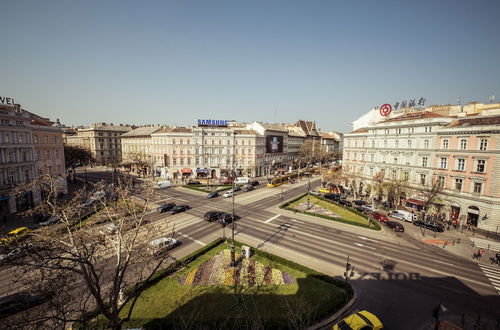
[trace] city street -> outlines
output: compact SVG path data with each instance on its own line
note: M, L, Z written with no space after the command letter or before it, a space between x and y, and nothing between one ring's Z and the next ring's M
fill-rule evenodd
M237 192L235 199L235 213L242 218L236 222L235 236L237 240L336 277L343 277L348 254L350 262L354 267L354 274L350 280L358 297L353 309L366 309L380 316L387 329L418 329L416 325L423 329L433 324L432 311L440 302L446 309L441 316L458 322L465 313L466 322L476 322L480 314L480 322L496 322L500 297L477 264L439 248L427 245L414 238L412 224L404 223L408 233L395 233L383 227L382 231L375 231L278 209L282 195L285 201L307 191L308 181L304 179L298 183L270 189L263 184L252 192ZM168 215L156 212L155 206L147 217L151 222L162 225L158 235L172 235L183 244L171 252L174 257L180 258L211 242L218 237L231 235L231 226L223 228L217 223L210 223L203 220L204 213L210 210L232 212L232 198L207 199L207 194L179 187L156 191L155 204L170 201L180 204L189 204L193 209L177 215ZM8 290L13 274L5 267L0 272L0 290L3 296ZM88 173L88 180L106 177L106 173ZM319 186L319 177L311 179L311 188Z

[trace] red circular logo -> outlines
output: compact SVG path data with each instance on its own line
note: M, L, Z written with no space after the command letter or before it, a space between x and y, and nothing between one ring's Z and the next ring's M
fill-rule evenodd
M383 116L388 116L392 111L392 106L389 104L383 104L380 108L380 114Z

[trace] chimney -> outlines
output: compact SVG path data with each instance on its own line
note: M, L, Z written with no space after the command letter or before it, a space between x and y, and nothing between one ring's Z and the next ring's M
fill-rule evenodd
M20 104L14 104L15 112L21 112L21 108Z

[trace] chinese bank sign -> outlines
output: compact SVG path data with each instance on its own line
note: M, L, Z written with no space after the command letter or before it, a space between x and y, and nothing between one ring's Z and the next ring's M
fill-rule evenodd
M227 127L228 125L228 120L222 120L204 119L198 119L198 126L203 127Z
M382 105L379 110L381 116L389 116L393 110L395 111L400 110L407 109L411 109L415 107L416 105L424 107L425 105L426 99L422 97L418 100L418 104L415 98L407 102L406 100L399 102L395 102L393 106L391 104L387 103Z

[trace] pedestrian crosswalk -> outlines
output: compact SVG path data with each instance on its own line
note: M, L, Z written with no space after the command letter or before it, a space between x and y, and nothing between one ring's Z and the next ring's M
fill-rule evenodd
M479 266L484 274L488 278L492 285L497 291L500 295L500 267L497 265L489 265L479 264Z
M472 242L473 242L475 247L482 248L487 250L496 251L500 251L500 243L498 242L484 239L476 238L470 238Z

